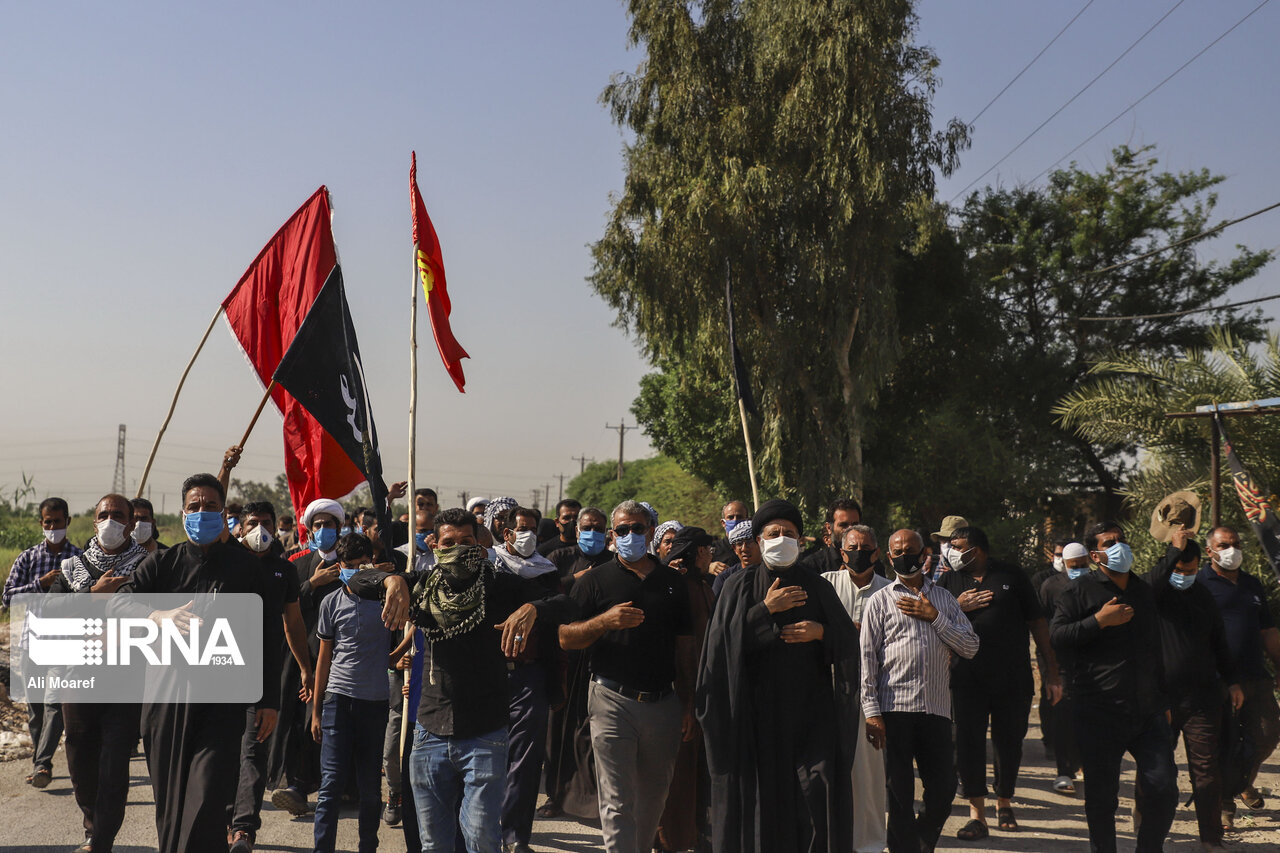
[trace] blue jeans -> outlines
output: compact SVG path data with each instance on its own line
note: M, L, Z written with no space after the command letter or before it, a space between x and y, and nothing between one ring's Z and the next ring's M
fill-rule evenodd
M413 748L410 759L410 776L424 853L454 853L459 820L467 853L499 853L501 845L501 815L507 765L508 737L506 727L472 738L454 738L432 735L419 724L415 727Z
M334 693L325 693L321 712L322 738L320 745L321 761L321 779L314 819L315 850L324 853L335 850L341 797L346 787L349 772L354 771L359 798L359 853L371 853L377 849L381 795L380 769L388 709L387 700L361 700Z

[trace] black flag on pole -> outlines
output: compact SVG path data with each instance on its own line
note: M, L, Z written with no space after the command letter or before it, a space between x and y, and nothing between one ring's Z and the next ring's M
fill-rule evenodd
M742 355L736 342L734 318L732 288L728 265L726 263L726 298L728 317L728 334L731 353L735 390L737 397L742 400L745 409L754 415L759 415L751 390L749 378Z
M1267 557L1272 570L1280 577L1280 519L1276 514L1276 498L1255 480L1236 454L1234 447L1223 426L1222 419L1214 414L1223 439L1233 483L1244 512Z
M346 297L340 267L334 266L273 375L273 379L290 393L337 442L368 481L380 531L390 531L386 486L383 477L377 438L358 344Z

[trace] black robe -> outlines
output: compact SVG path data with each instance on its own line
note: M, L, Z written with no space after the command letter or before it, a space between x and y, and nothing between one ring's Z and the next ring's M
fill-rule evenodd
M245 724L246 704L167 704L143 704L141 728L153 790L159 850L163 853L202 853L208 851L226 852L226 810L234 800L239 769L240 743ZM111 603L121 614L138 615L150 612L150 608L130 600L130 593L205 593L217 590L224 593L256 593L263 598L263 693L257 707L276 709L282 638L282 600L273 576L263 570L258 557L236 542L216 543L206 553L193 543L185 542L145 557Z
M737 573L726 583L718 599L700 661L696 700L711 779L711 815L713 846L716 853L845 853L852 849L853 784L852 768L858 730L859 650L857 630L829 582L802 567L777 574L760 565ZM787 586L802 586L808 594L807 604L772 616L762 604L768 588L777 577ZM779 637L781 627L806 619L824 624L824 638L821 642L786 644Z

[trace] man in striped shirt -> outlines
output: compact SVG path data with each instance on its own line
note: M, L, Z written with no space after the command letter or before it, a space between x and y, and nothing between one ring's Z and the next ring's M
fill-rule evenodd
M888 840L889 850L933 850L949 812L957 785L951 729L950 652L971 659L978 651L979 639L953 596L921 573L926 558L922 538L914 531L902 528L890 538L888 555L898 579L871 597L864 608L861 632L862 700L867 740L875 749L886 749L886 772L889 801ZM914 811L914 767L918 767L923 787L924 812L917 817Z

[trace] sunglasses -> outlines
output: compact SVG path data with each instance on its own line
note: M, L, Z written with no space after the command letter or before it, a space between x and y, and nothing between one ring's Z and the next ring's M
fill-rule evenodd
M613 528L613 532L618 536L625 536L631 533L643 534L647 532L648 526L643 523L634 523L628 524L624 523Z

